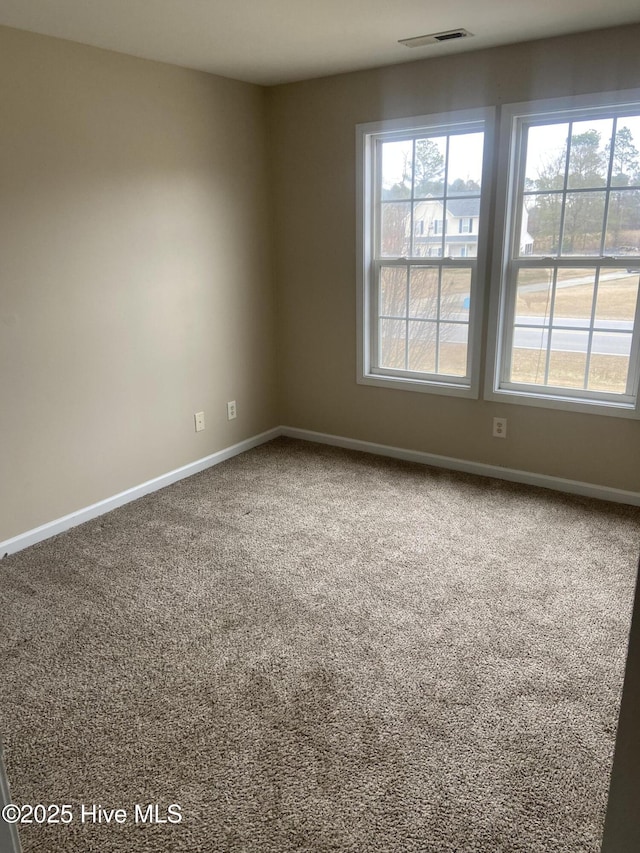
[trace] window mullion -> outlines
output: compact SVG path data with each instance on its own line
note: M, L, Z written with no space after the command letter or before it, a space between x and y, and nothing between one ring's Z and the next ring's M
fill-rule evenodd
M513 355L513 341L515 329L517 293L517 272L510 260L507 266L505 274L507 284L504 294L504 304L501 309L502 315L501 321L502 347L503 351L499 366L500 373L499 382L509 381L511 375Z
M526 172L526 158L528 142L528 126L527 132L523 132L524 125L520 123L517 144L517 179L514 189L514 196L512 200L511 221L513 225L513 230L509 241L510 253L509 261L506 268L507 284L504 312L509 319L508 323L503 320L503 346L505 351L501 360L500 368L501 372L500 381L510 381L513 368L513 355L517 314L517 289L519 268L513 262L520 256L520 236L522 228L522 218Z
M559 227L559 235L558 254L560 257L563 253L564 239L564 230L566 214L567 191L572 138L573 121L570 121L568 125L567 150L566 149L564 176L563 183L561 213Z
M405 302L405 353L404 357L405 365L405 370L409 370L409 314L411 277L409 264L406 264L406 271Z
M447 234L448 195L449 150L450 148L450 137L447 135L445 146L445 159L443 181L443 211L442 234L442 258L446 258ZM440 270L440 278L442 271L442 267ZM438 358L438 350L436 356Z
M373 213L372 220L373 232L372 236L373 254L374 258L379 258L381 254L382 242L382 209L381 200L382 194L381 190L382 186L382 141L376 140L374 148L375 153L373 166L374 174Z
M554 265L553 272L552 285L550 301L548 331L548 336L546 350L544 384L548 386L551 347L553 327L553 322L555 311L555 299L557 287L557 275L558 269Z
M369 344L370 348L371 362L373 366L379 367L380 361L379 343L381 331L380 306L381 270L382 265L379 261L374 261L372 265L373 267L373 280L374 286L372 287L369 324L370 332L370 339Z
M441 307L442 291L442 274L443 270L441 265L439 265L438 272L437 300L436 305L436 321L435 325L436 329L435 342L435 368L437 374L440 368L440 345L439 347L440 335Z
M607 167L607 177L605 195L605 204L603 214L603 226L602 230L600 252L601 256L605 255L606 236L607 232L610 201L613 164L615 149L615 142L617 130L617 115L613 120L608 166Z
M415 230L414 219L415 193L415 177L416 155L416 141L414 137L412 144L412 171L411 180L410 203L410 218L409 241L409 256L413 257L415 253L414 250L414 228Z
M601 269L600 264L596 267L590 321L585 368L584 382L583 384L584 390L588 390L590 368L593 343L593 339L595 324L595 319L599 286L600 273Z
M511 246L510 255L512 259L520 256L520 237L522 230L522 223L524 203L524 196L526 177L526 161L528 142L528 127L526 133L522 132L523 125L520 125L520 132L517 163L518 165L517 182L515 187L514 210L511 211L514 227L511 239Z

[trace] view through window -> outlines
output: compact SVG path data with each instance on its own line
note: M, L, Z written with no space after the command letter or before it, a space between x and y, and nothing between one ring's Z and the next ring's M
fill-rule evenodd
M488 350L486 398L627 416L637 416L640 363L640 91L630 91L503 106L495 221L496 251L492 265L495 275L491 320L485 330ZM487 264L487 200L493 187L485 151L492 148L492 108L358 126L358 153L362 185L359 194L359 382L478 397L483 275Z
M521 122L519 129L520 164L514 202L513 228L508 279L510 310L503 365L503 387L532 386L552 394L555 389L587 399L631 398L637 378L637 309L640 268L640 114L597 113L562 120Z

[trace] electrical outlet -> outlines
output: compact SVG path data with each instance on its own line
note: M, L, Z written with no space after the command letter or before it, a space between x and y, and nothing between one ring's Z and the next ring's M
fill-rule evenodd
M195 427L196 433L205 429L205 416L204 412L197 412L194 416L195 423Z
M227 402L227 416L228 420L235 419L237 415L236 408L236 400Z
M493 437L502 438L506 438L507 432L507 419L495 417L493 420Z

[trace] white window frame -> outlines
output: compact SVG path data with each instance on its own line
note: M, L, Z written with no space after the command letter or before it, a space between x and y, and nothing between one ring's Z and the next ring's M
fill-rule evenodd
M637 302L630 358L627 393L623 395L507 382L504 378L511 348L511 336L515 306L515 288L509 284L516 278L511 268L517 264L516 258L526 258L526 268L537 264L544 269L557 262L558 267L597 267L599 261L603 266L625 268L636 263L635 255L617 258L569 256L559 259L540 258L533 261L528 254L518 255L514 242L520 241L520 195L524 156L520 128L531 123L565 119L577 121L587 118L606 117L640 109L640 89L504 105L501 120L494 250L494 264L491 288L489 339L485 387L485 399L502 402L628 418L640 418L640 297Z
M495 108L488 108L454 111L448 113L360 124L356 128L357 198L356 212L357 254L357 374L356 379L359 384L473 398L479 398L481 333L485 283L488 269L487 252ZM376 309L377 298L374 253L377 223L376 207L377 169L375 150L378 140L413 138L421 133L432 135L484 131L484 152L477 256L473 258L433 258L442 269L449 267L470 267L471 275L467 360L467 376L461 377L376 368L372 360L377 326ZM429 258L415 258L427 266Z

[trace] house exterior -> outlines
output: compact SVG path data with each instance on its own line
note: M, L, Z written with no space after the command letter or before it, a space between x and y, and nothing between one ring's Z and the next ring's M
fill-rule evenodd
M443 199L429 198L417 203L414 208L413 229L413 255L423 257L477 257L477 251L480 199L477 194ZM521 254L531 254L533 250L533 239L527 229L528 213L524 209L521 234Z
M416 204L414 210L414 255L426 257L473 257L477 255L477 247L480 198L477 196L446 199L427 199Z

